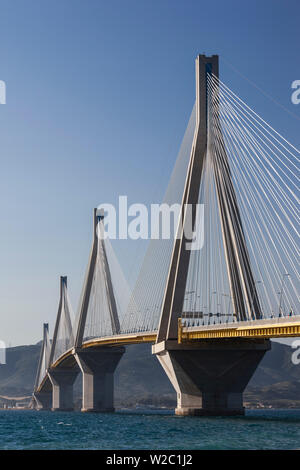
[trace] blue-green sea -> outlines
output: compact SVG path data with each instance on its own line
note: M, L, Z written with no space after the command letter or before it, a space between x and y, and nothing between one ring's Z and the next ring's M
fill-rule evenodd
M78 412L49 412L25 410L2 410L0 414L0 449L106 449L110 450L131 449L174 449L178 450L209 449L300 449L300 410L248 410L245 417L176 417L171 411L150 410L139 410L133 411L121 410L113 414L85 414Z

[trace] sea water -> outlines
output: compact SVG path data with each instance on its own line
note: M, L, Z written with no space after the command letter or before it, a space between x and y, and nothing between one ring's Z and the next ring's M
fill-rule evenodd
M295 449L300 448L300 410L247 410L245 417L176 417L172 411L150 410L122 410L109 414L94 414L75 412L54 412L23 410L0 410L0 449L104 449L108 450L135 449L185 450L202 449Z

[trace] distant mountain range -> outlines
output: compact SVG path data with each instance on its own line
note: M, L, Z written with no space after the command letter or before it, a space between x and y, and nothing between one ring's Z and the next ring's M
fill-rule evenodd
M168 379L155 356L151 356L151 346L147 344L128 346L126 352L120 362L115 375L115 397L117 406L153 405L158 406L174 406L176 398L174 391ZM251 380L245 392L245 405L251 407L255 406L292 407L300 407L300 365L294 365L291 361L292 349L288 346L278 343L272 342L272 350L266 354ZM6 401L7 397L19 397L28 395L32 393L38 361L41 343L35 345L21 346L7 349L7 364L0 366L0 401ZM78 402L81 394L81 377L75 383L75 396Z

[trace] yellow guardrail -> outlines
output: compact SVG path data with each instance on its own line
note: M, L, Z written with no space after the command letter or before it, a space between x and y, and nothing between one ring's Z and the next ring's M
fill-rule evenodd
M272 324L272 322L262 325L233 326L223 327L195 327L190 328L188 327L183 327L181 318L178 319L178 342L180 343L190 341L205 339L232 338L255 338L290 337L296 337L300 336L300 321L297 322L277 323Z

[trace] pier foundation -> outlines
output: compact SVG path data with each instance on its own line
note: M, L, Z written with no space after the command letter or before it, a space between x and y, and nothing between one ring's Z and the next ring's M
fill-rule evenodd
M91 350L91 348L87 351L83 350L76 352L75 356L83 375L83 387L82 412L114 412L114 372L121 358L125 351L125 347L104 347L100 349Z
M177 340L162 341L152 347L152 351L157 357L169 378L177 394L177 407L174 414L181 415L205 415L209 416L244 415L243 392L264 355L271 347L269 340L217 340L204 340L195 344L178 344Z
M79 372L79 368L77 367L71 369L67 369L61 368L53 369L48 371L48 375L52 385L52 411L74 411L73 392L73 386L76 378Z
M35 392L34 391L33 396L35 403L35 409L39 411L47 411L51 410L52 399L52 395L51 391L48 391L44 392Z

